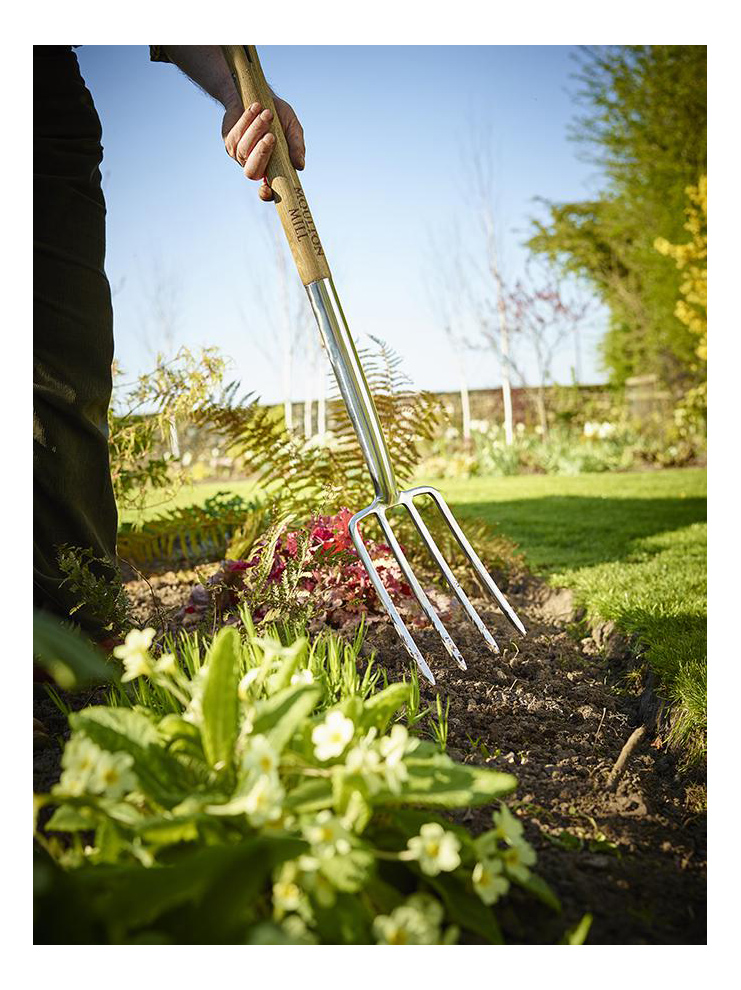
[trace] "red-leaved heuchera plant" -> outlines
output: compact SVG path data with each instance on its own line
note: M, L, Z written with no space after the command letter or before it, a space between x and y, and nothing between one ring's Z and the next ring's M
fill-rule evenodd
M205 585L195 586L181 616L184 626L197 624L212 606L220 612L223 623L238 623L237 608L242 603L248 604L254 621L276 621L300 614L306 619L310 632L326 627L350 634L364 617L366 625L389 621L350 539L348 525L352 512L344 507L334 516L316 516L306 529L283 532L275 542L269 569L264 558L274 541L264 536L254 548L249 560L226 561ZM383 543L366 540L366 546L380 577L405 622L414 626L424 624L423 615L389 547ZM448 612L449 600L437 590L427 588L427 593L440 613Z

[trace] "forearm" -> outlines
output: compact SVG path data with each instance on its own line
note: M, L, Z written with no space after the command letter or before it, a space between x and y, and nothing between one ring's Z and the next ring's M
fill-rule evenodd
M173 63L203 90L227 108L239 103L239 99L235 85L221 50L220 46L173 46L167 45L161 47Z

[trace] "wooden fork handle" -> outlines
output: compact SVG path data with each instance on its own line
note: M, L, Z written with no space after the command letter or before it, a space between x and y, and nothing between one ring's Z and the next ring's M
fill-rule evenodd
M271 92L264 76L255 46L221 46L244 108L256 102L273 113L271 128L276 140L267 171L267 179L272 189L278 213L298 271L304 285L330 277L330 270L305 196L298 176L291 162L287 143Z

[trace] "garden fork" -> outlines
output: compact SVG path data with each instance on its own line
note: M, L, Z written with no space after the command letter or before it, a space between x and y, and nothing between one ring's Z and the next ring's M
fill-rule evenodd
M407 582L422 609L440 637L446 649L462 670L467 665L414 573L394 533L387 514L394 507L403 506L409 514L421 538L456 597L492 652L499 653L498 645L457 580L414 503L416 497L426 495L432 498L474 570L482 586L498 603L508 620L523 635L524 627L465 536L440 492L428 485L399 491L379 417L340 304L328 265L300 182L290 160L287 143L254 46L221 46L245 108L256 101L273 112L273 131L276 142L266 174L297 269L307 292L323 342L374 484L375 496L370 505L355 514L349 522L349 535L376 591L404 645L424 676L434 685L434 676L392 601L365 546L359 526L366 517L375 516Z

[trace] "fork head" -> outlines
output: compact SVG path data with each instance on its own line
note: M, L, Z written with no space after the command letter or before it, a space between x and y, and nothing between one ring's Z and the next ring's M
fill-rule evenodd
M327 354L369 470L376 496L370 505L353 516L348 526L351 539L375 589L407 650L425 677L434 684L434 676L393 603L365 546L359 527L362 520L372 515L376 517L405 578L423 611L439 635L447 651L461 669L466 669L465 661L416 577L395 535L387 514L391 508L402 505L410 515L421 538L458 600L492 652L499 653L496 642L458 582L414 503L415 497L425 495L432 498L468 560L485 592L495 599L511 623L521 634L525 634L525 628L471 546L442 496L436 489L426 485L401 492L397 487L390 453L375 404L331 278L323 278L306 284L307 292Z
M395 535L387 514L389 509L401 504L409 514L423 542L455 596L491 651L499 654L498 645L458 581L424 521L414 501L416 497L426 495L432 499L472 567L479 584L497 602L507 618L519 633L526 635L525 627L500 590L466 537L441 494L430 486L421 486L408 490L395 492L393 500L385 500L378 495L370 505L351 517L348 528L354 546L380 599L405 647L423 675L434 685L435 678L386 589L364 543L359 526L364 519L373 516L377 519L387 543L422 610L438 634L447 651L461 669L466 669L465 661L418 580Z

